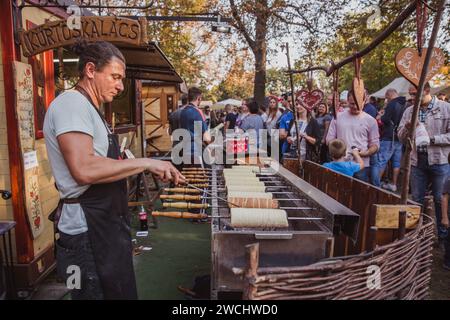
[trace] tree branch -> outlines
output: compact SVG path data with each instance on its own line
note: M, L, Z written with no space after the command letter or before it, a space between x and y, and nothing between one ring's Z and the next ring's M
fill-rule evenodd
M255 48L255 40L252 39L243 22L237 10L237 7L234 0L229 0L231 9L232 15L237 24L237 29L235 24L234 26L235 28L240 31L254 52Z
M309 23L305 22L306 23L290 21L286 18L282 16L278 13L276 12L272 12L272 15L277 18L282 22L288 25L294 25L304 27L313 34L315 31L315 29L312 29L311 25Z
M311 20L306 18L299 7L292 5L287 5L287 7L294 9L300 17L304 22L304 24L303 26L307 28L310 33L314 33L317 32L317 28L312 25L309 20Z
M403 10L397 18L363 50L359 51L335 64L333 63L328 67L323 66L319 66L307 68L300 70L292 70L291 72L295 74L300 73L304 73L309 71L322 70L326 72L326 76L330 76L334 71L353 61L355 58L359 58L364 56L370 52L388 37L413 13L416 7L416 1L411 1L407 8Z

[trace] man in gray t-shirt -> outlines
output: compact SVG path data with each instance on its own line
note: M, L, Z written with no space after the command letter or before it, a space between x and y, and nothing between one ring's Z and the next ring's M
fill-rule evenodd
M126 178L148 170L163 181L177 183L185 179L171 163L147 158L133 159L121 159L118 137L112 133L99 109L102 104L112 102L113 98L124 89L122 80L125 76L125 58L117 47L109 43L100 41L89 43L81 41L71 49L79 56L78 70L81 76L75 90L62 93L50 105L44 121L44 133L49 161L61 198L58 208L62 208L61 213L58 209L52 216L54 221L58 222L57 229L59 236L55 244L58 275L67 281L71 266L79 266L80 287L72 290L72 299L113 299L117 300L137 299L137 291L134 273L132 253L131 229L129 216Z
M75 90L65 92L60 95L51 103L46 115L43 128L48 155L59 193L61 198L77 198L89 188L89 185L79 185L72 176L62 154L57 141L57 136L70 132L78 132L86 134L93 137L93 145L95 154L99 156L106 157L108 148L108 132L102 120L98 115L94 106L79 92ZM60 231L70 235L76 235L87 231L88 229L85 217L79 203L72 204L64 204L58 226Z

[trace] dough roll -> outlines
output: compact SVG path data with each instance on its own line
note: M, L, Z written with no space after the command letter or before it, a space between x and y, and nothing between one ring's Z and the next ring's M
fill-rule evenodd
M286 211L278 209L266 209L244 208L231 208L231 226L234 227L263 228L274 227L280 227L278 228L288 227L288 220Z
M231 185L226 185L228 192L241 192L243 191L248 192L265 192L265 186L263 185L237 185L235 184Z
M241 197L228 197L229 205L231 209L231 207L244 208L270 208L274 209L278 208L278 201L274 199L255 198Z
M228 197L235 197L254 198L271 199L273 198L273 194L269 192L252 192L238 191L240 192L229 191L228 193Z

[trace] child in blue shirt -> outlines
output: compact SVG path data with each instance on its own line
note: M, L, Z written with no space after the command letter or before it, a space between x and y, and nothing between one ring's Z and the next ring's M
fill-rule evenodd
M333 160L332 162L324 163L323 166L327 168L340 173L351 177L357 172L364 169L364 163L361 157L357 148L353 148L351 152L355 161L346 161L347 146L346 146L345 142L339 139L335 139L329 142L329 154Z

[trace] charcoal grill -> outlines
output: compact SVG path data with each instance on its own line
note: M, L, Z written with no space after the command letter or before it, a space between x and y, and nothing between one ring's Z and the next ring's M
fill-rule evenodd
M246 262L245 257L245 246L252 243L259 242L260 253L259 262L260 267L309 265L321 259L332 256L334 237L343 233L356 242L360 216L303 180L275 162L271 162L270 166L263 168L258 176L265 182L267 192L274 192L274 198L279 200L280 207L287 207L296 209L287 209L289 224L288 228L235 228L231 227L230 210L223 201L214 197L227 198L227 194L223 183L222 172L225 166L213 164L211 172L211 187L210 192L214 196L211 202L211 219L212 239L211 252L212 258L211 299L219 299L221 293L243 292L243 282L240 275L234 273L232 268L243 268Z

